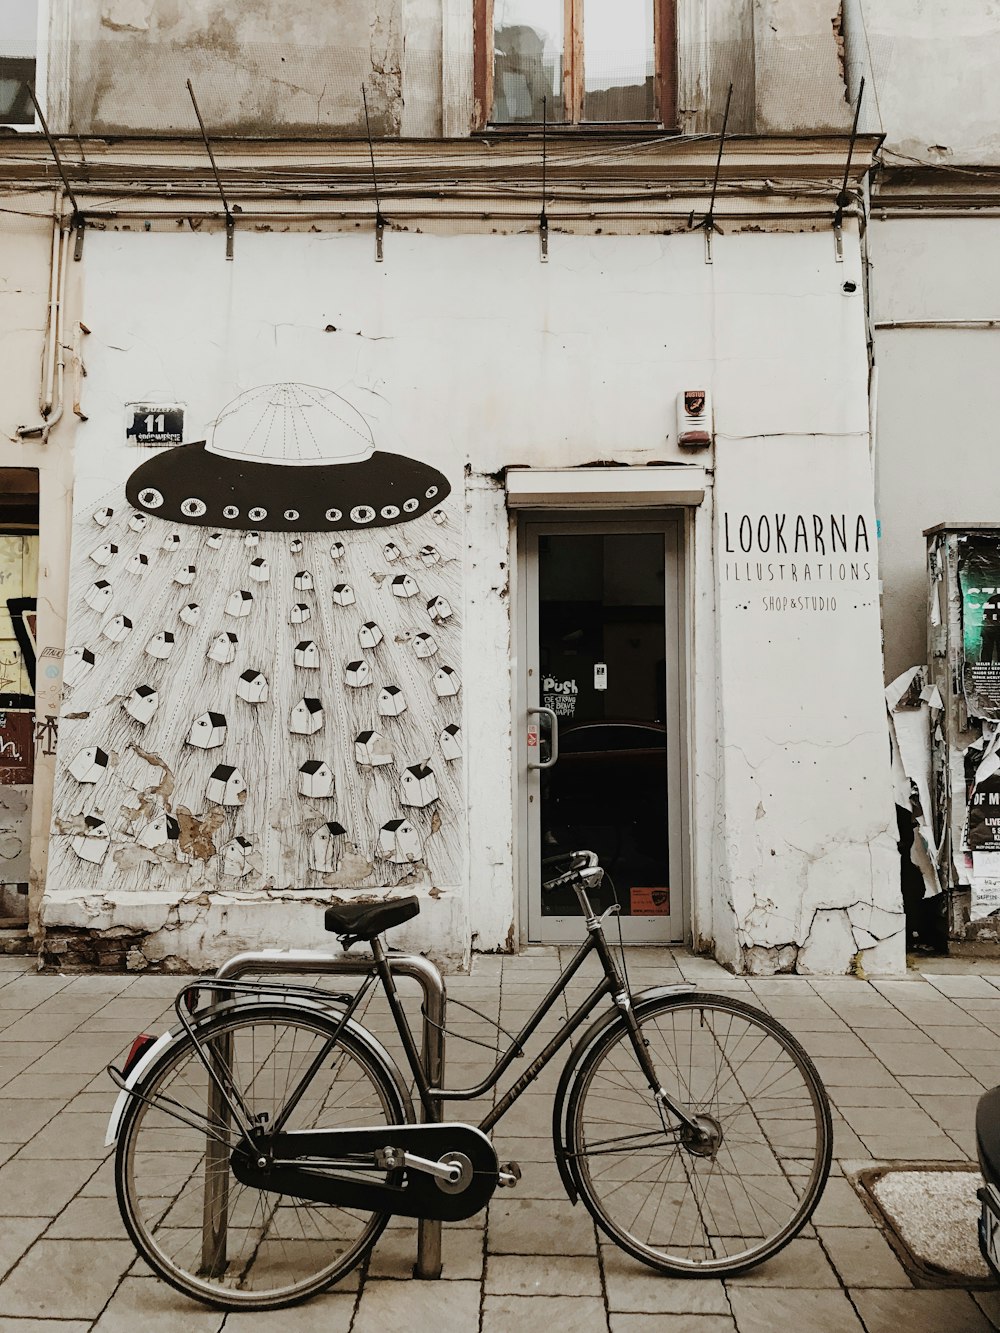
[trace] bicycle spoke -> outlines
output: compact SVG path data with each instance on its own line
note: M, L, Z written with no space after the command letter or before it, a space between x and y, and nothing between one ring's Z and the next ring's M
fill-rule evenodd
M829 1168L830 1135L828 1103L806 1057L778 1024L738 1000L696 996L662 1000L656 1009L637 1012L647 1050L667 1095L694 1120L699 1130L670 1125L662 1107L651 1095L624 1027L616 1030L588 1058L587 1072L577 1083L571 1115L571 1144L585 1202L607 1234L639 1258L673 1273L701 1269L725 1274L740 1271L776 1251L801 1229L815 1205Z
M151 1104L139 1104L124 1127L117 1168L128 1204L125 1220L141 1253L160 1274L191 1295L220 1302L234 1309L265 1309L320 1289L363 1258L388 1219L382 1214L294 1199L234 1180L229 1154L242 1137L227 1105L219 1106L210 1075L190 1041L183 1041L150 1081ZM292 1097L297 1099L287 1129L334 1129L337 1125L395 1123L401 1114L398 1101L350 1038L343 1038L318 1065L315 1060L327 1044L336 1020L273 1008L217 1022L203 1039L210 1063L219 1060L236 1098L266 1131ZM376 1182L388 1177L373 1168L366 1178Z

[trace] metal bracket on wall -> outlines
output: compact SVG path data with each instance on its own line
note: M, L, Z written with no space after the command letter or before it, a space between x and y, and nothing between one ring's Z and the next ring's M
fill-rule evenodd
M186 84L199 125L203 140L210 162L224 210L226 229L226 259L231 261L234 257L235 219L224 189L193 87L189 78Z
M543 97L542 175L541 206L538 227L539 231L540 253L540 262L547 263L549 258L549 225L546 210L547 176L547 97Z
M836 199L836 209L833 219L833 226L835 245L835 261L841 264L844 260L843 237L843 222L844 210L852 201L847 189L852 158L858 131L860 112L866 79L862 76L860 83L854 114L847 158L841 188Z
M699 225L704 230L705 244L705 264L713 264L713 251L712 246L713 234L717 232L721 235L721 229L714 223L714 209L724 147L726 139L733 89L731 82L728 88L718 151L708 211ZM693 209L689 217L689 228L695 226Z
M71 230L75 233L74 261L80 262L82 255L86 219L68 179L65 168L33 88L29 83L25 85L34 106L35 112L60 176L64 189L73 209L70 225Z
M365 85L361 86L371 167L372 180L376 207L375 222L375 262L384 262L383 240L386 223L381 211L377 176L375 164Z

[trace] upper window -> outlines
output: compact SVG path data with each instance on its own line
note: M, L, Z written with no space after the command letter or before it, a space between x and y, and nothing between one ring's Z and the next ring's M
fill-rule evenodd
M480 124L562 124L674 124L673 0L476 0L476 100Z
M0 125L31 127L35 125L35 113L28 89L36 89L39 15L39 0L0 0Z

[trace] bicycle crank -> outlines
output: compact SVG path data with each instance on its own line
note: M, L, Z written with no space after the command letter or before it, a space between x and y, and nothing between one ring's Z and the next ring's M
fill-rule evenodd
M445 1221L457 1221L471 1216L485 1207L500 1182L500 1170L493 1144L479 1129L469 1125L451 1123L360 1129L287 1131L236 1147L229 1159L234 1176L241 1184L312 1202ZM388 1177L372 1178L375 1171L388 1172Z

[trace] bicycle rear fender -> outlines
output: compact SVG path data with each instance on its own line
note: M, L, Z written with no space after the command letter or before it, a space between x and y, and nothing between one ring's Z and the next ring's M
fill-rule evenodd
M579 1193L575 1162L569 1153L567 1125L568 1109L573 1089L585 1060L597 1041L603 1038L614 1026L625 1026L625 1019L616 1007L604 1012L583 1034L574 1045L560 1078L553 1105L553 1141L556 1160L561 1179L572 1203L577 1203ZM669 997L689 994L697 989L692 983L677 983L665 986L649 988L632 995L632 1010L639 1015L652 1004Z
M179 1024L162 1034L137 1062L114 1103L106 1134L105 1147L113 1147L117 1141L126 1109L131 1099L131 1093L147 1075L155 1063L166 1057L176 1043L187 1035L184 1027ZM398 1092L409 1124L416 1120L411 1096L391 1055L367 1029L349 1019L344 1026L363 1047L372 1060L383 1065ZM254 996L249 1000L242 998L223 1002L200 1012L192 1023L195 1034L209 1020L236 1009L250 1010L261 1005L261 1000ZM313 1011L331 1018L331 1005L297 997L293 1007ZM263 1001L271 1006L280 999L277 993Z

